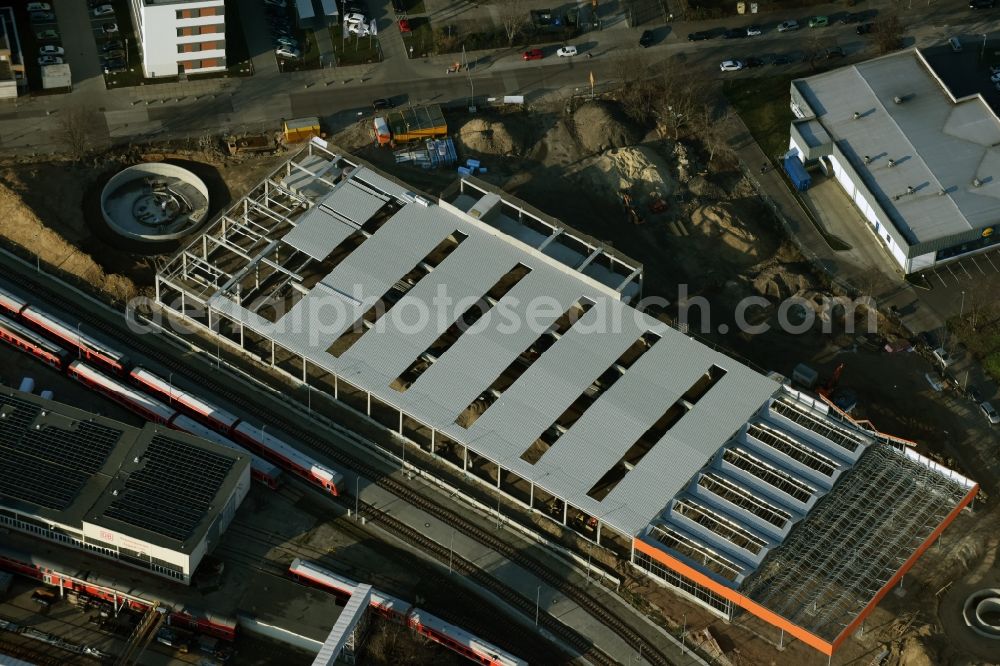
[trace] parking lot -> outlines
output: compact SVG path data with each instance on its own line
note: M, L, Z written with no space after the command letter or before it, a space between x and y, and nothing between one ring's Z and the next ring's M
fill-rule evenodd
M980 254L970 256L945 264L938 266L931 270L921 272L921 275L931 288L938 287L952 287L959 286L970 281L980 281L987 277L1000 275L1000 247Z

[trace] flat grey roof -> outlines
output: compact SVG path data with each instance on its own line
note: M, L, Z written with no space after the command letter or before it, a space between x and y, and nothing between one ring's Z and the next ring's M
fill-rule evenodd
M1000 120L980 96L955 101L915 48L793 82L823 127L842 150L909 245L915 245L1000 224ZM872 158L869 166L864 164L864 156Z
M73 407L7 388L0 389L0 466L5 471L0 480L0 505L19 512L79 527L83 521L108 528L152 544L188 553L205 535L228 498L248 466L251 457L152 423L138 429Z
M355 219L359 210L366 216L389 196L398 208L383 225L342 260L284 316L272 323L241 304L236 289L205 292L210 306L325 369L522 476L627 534L637 534L778 388L778 383L623 303L612 284L625 283L630 266L588 274L596 260L613 261L592 246L569 258L569 243L557 257L534 245L500 232L494 224L512 225L527 214L524 204L468 182L455 204L425 200L367 167L349 169L327 194L313 197L314 203L342 218ZM337 358L327 351L332 343L437 246L456 232L468 237L432 271L407 290L393 309L404 311L416 303L431 304L442 289L454 303L474 303L517 264L531 269L495 306L524 322L540 298L551 304L535 326L505 327L506 317L495 316L466 332L404 392L391 386L458 318L456 309L416 330L388 315ZM541 356L467 430L455 421L560 315L583 297L598 304ZM649 429L715 365L726 373L600 501L587 495ZM520 457L585 393L595 391L596 383L646 331L663 337L601 395L535 464ZM346 308L346 314L334 324L301 326L315 313L332 306ZM298 246L307 235L296 226L283 228ZM298 187L315 195L317 190L292 169ZM313 160L320 149L312 145L299 159ZM364 188L376 190L367 206L359 196ZM311 210L295 217L312 225ZM571 233L565 229L553 229L554 239ZM318 232L317 244L330 247ZM330 161L347 159L329 154ZM363 189L351 182L363 179Z

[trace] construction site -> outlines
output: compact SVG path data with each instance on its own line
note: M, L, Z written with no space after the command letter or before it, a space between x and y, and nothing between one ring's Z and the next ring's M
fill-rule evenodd
M769 299L756 321L773 322L783 298L818 299L837 291L800 256L742 176L691 141L673 140L629 121L611 101L572 109L444 114L459 160L474 159L486 169L472 178L404 163L373 141L371 119L301 154L221 157L210 150L160 150L214 165L230 193L204 234L184 252L153 257L103 251L102 240L70 213L74 202L39 201L30 191L44 179L75 179L73 167L44 163L4 174L3 204L15 222L4 233L46 264L114 283L108 297L145 292L195 326L214 354L213 336L317 399L324 394L365 417L356 423L375 441L397 441L370 428L374 422L524 508L524 520L557 542L601 545L591 554L622 573L622 596L677 633L708 632L721 663L825 663L832 652L834 663L965 664L991 662L995 645L968 625L986 590L1000 586L995 570L997 514L991 502L1000 472L990 441L968 439L969 429L947 404L922 390L924 370L915 355L883 352L899 332L880 315L879 340L867 345L836 319L831 332L719 334L734 303L751 294ZM544 330L492 341L489 355L451 322L404 342L392 336L392 311L440 281L455 284L485 312L538 289L552 283L560 307ZM626 310L642 296L675 296L681 283L713 305L713 327L698 336L727 350L719 354L668 327L677 312L649 311L637 329L565 358L590 358L569 386L551 354L573 338L572 322L601 314L586 299ZM821 398L768 379L769 370L791 378L800 362L816 368L822 389L850 388L858 398L848 417ZM296 338L280 327L314 306L345 314L321 339ZM590 433L611 431L623 447L579 455ZM648 364L661 379L633 387L633 372ZM653 386L660 399L638 411L636 400ZM483 233L506 239L478 250ZM542 397L518 393L531 380ZM420 239L401 231L422 224ZM611 417L605 401L629 415Z

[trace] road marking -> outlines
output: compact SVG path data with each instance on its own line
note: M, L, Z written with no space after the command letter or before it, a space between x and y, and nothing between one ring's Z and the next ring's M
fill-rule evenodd
M985 271L979 265L976 261L974 257L970 257L970 259L977 269L979 269L981 274L986 275Z
M941 280L943 286L946 288L948 287L948 284L941 275L939 271L933 271L933 274Z
M989 254L984 254L983 256L987 259L993 268L999 272L1000 272L1000 271L997 267L992 261L989 256Z
M945 267L953 278L955 278L957 284L958 281L959 282L958 278L955 274L950 265L946 264Z
M958 264L966 273L969 278L971 279L972 277L971 273L970 273L966 267L965 268L964 262L960 261Z

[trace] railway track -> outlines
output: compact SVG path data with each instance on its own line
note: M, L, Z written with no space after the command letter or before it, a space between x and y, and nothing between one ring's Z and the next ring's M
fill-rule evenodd
M385 490L470 537L525 569L561 593L619 636L650 663L659 666L670 666L674 664L661 650L585 590L566 581L564 573L551 568L532 556L523 552L428 496L421 494L358 457L331 445L302 425L302 420L286 412L265 409L254 399L234 389L233 385L203 372L196 382L206 390L253 414L267 415L266 420L340 464L357 472ZM124 349L135 349L181 376L190 377L190 367L173 356L144 341L140 334L124 338L120 327L111 324L65 295L19 272L9 271L5 277L12 282L73 314L81 322L122 344ZM450 551L413 528L381 511L366 505L367 518L375 521L379 526L441 559L449 557ZM540 621L554 635L580 650L595 663L608 664L617 663L574 630L546 613ZM495 594L531 616L534 612L534 600L528 600L469 562L476 569L464 572Z

